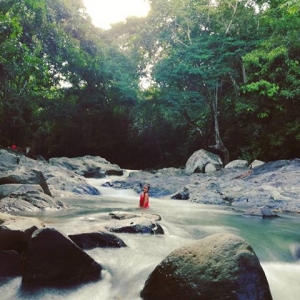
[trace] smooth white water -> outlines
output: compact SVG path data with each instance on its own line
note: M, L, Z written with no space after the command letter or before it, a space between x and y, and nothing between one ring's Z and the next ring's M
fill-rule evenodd
M234 233L244 238L251 244L260 260L270 285L273 300L298 300L300 293L300 262L295 260L290 252L293 245L300 242L300 218L296 216L281 215L281 218L273 219L247 218L228 207L202 205L185 201L150 198L150 209L145 212L158 214L162 216L160 223L165 231L165 235L117 234L129 247L114 249L95 248L86 252L104 267L101 280L69 289L62 289L42 288L33 292L24 291L21 287L21 278L8 279L4 278L0 279L0 300L22 299L35 300L56 300L60 299L75 300L140 300L139 294L147 278L156 265L172 251L179 247L211 234L222 232L229 232ZM101 187L103 180L88 180L101 190L102 196L79 197L65 200L71 208L53 213L48 212L31 215L39 218L45 222L47 226L56 228L66 234L96 231L99 227L110 219L108 213L119 210L137 212L142 212L138 207L139 197L136 193L130 190L117 190Z

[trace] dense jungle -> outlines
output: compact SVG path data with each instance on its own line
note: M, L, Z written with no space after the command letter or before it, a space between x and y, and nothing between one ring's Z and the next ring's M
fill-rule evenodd
M32 157L40 155L47 159L60 156L75 157L86 155L98 155L125 168L140 169L170 167L181 167L195 150L204 149L220 155L224 162L239 158L248 160L259 159L265 161L299 158L300 138L300 42L300 3L296 0L225 0L221 1L201 0L149 0L151 12L144 18L130 17L124 22L115 24L108 30L96 28L92 23L82 0L0 0L0 147L6 148L16 144L20 152L29 146Z

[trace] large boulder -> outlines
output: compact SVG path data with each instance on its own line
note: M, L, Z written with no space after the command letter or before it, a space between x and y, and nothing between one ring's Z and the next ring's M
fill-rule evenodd
M45 194L40 185L34 184L4 184L0 186L0 212L25 211L55 210L60 209L66 206L60 201L52 197Z
M82 176L77 174L71 170L57 166L52 165L43 160L35 160L17 153L11 153L6 150L0 150L0 185L10 185L10 189L13 189L12 185L15 184L16 186L25 185L28 187L29 184L33 186L39 185L45 195L52 196L56 199L64 197L71 197L75 195L99 195L100 193L98 189L87 183L86 179ZM34 202L40 198L43 202L41 205L42 209L59 209L63 207L62 203L58 201L53 206L49 197L45 197L40 193L40 189L38 188L39 193L32 195L32 191L28 197L18 197L18 201L13 201L13 205L7 204L1 206L5 210L7 207L9 211L15 210L14 206L16 206L16 210L38 210L38 205L31 205L31 202ZM1 190L0 192L0 199L11 195L7 193L1 196ZM26 203L29 198L35 198ZM44 206L47 201L49 205Z
M31 237L32 233L39 228L43 228L45 226L43 222L38 219L34 218L21 217L0 213L0 250L15 250L20 253L23 252L26 247L28 242Z
M20 276L22 273L22 260L20 254L15 251L11 250L0 250L0 277Z
M110 163L105 159L98 156L83 156L85 157L69 158L65 157L53 158L49 159L49 164L61 167L66 169L71 170L78 174L87 178L102 178L108 175L119 175L119 176L123 175L123 170L119 166Z
M42 172L36 169L30 169L23 167L19 167L12 170L8 170L0 175L0 185L7 184L36 184L40 185L46 195L52 196L50 190Z
M27 287L34 286L65 286L84 283L90 281L98 280L100 278L102 267L87 254L82 250L70 239L58 231L52 228L43 228L35 231L30 240L27 249L22 283Z
M98 232L84 233L69 235L69 238L78 246L82 249L92 249L97 247L108 248L117 248L126 247L126 245L123 241L122 239L121 239L115 235L106 232L100 231Z
M47 165L46 167L43 167L43 173L45 177L50 189L53 196L61 198L66 197L71 197L75 195L100 195L99 190L93 186L87 183L86 179L84 177L77 174L72 171L59 167Z
M217 170L221 169L223 166L221 158L219 156L202 149L193 153L186 163L185 170L187 175L190 175L194 173L204 173L205 169L205 166L209 164L213 165L216 169Z
M271 300L272 298L266 277L257 257L252 248L244 239L232 234L216 234L200 240L192 244L180 248L174 251L163 260L154 270L147 280L141 293L141 297L146 300L163 300L167 299L178 300L193 299L214 300Z

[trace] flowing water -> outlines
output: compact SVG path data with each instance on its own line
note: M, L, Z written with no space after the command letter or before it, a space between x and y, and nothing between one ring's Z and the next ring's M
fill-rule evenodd
M55 300L59 299L70 300L140 300L139 294L148 276L159 262L175 249L211 234L223 232L230 232L241 236L251 244L259 259L267 277L274 300L297 300L300 296L300 262L293 257L293 247L300 242L300 217L282 214L280 218L272 219L250 218L243 217L241 213L229 207L203 205L184 201L151 198L150 192L150 208L146 212L161 215L162 219L161 223L166 235L116 234L127 244L126 248L111 249L95 248L86 252L103 266L102 279L98 281L67 289L42 288L34 291L24 291L21 287L21 278L0 278L0 299ZM102 195L64 199L70 208L59 212L30 214L43 220L48 227L53 227L67 234L94 231L110 219L108 213L112 211L127 211L139 213L142 211L138 207L139 197L135 192L128 190L117 190L101 187L103 180L88 180L101 190Z

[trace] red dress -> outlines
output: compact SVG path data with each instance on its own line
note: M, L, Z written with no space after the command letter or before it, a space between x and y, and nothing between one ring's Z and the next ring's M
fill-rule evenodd
M149 208L149 201L147 202L143 205L144 200L145 196L144 192L143 194L140 195L140 207L143 208Z

